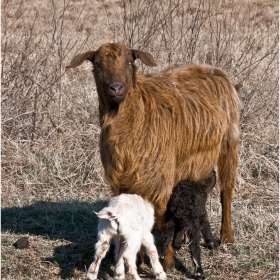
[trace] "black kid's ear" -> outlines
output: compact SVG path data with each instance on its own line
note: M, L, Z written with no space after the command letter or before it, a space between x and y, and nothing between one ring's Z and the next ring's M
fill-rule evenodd
M86 60L88 60L92 62L94 58L95 52L96 51L90 51L83 53L75 56L71 61L66 67L67 68L74 68L80 65Z
M146 52L141 51L133 49L131 49L133 56L134 59L138 59L138 58L140 59L142 63L146 64L146 65L154 67L158 65L157 64L155 60L151 54Z

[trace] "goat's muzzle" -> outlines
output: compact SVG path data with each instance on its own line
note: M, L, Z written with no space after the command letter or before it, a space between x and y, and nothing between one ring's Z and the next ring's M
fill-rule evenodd
M107 92L109 98L112 103L121 103L124 99L125 95L124 91L124 87L123 83L112 83L110 84L109 84Z

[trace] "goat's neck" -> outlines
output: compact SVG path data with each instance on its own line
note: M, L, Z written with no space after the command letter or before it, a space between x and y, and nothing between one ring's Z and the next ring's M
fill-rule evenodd
M100 124L102 128L102 129L107 127L111 125L115 118L118 113L119 109L119 105L117 104L113 104L108 106L106 106L102 111L102 107L101 109L99 105L99 114Z
M127 94L127 95L124 101L120 104L109 104L109 103L102 107L100 103L99 104L99 111L100 123L103 131L104 130L108 128L116 122L122 121L129 122L133 122L134 116L135 114L139 114L138 105L141 101L140 93L137 91L133 89L131 89Z

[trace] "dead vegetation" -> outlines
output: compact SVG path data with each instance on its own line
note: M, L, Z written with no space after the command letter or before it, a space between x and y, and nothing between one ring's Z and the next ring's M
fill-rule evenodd
M203 266L208 279L278 279L278 56L278 1L234 1L176 0L160 1L139 0L127 1L86 1L78 0L66 1L9 1L3 0L2 5L2 97L1 101L2 120L2 279L84 279L86 268L92 260L97 221L91 211L101 209L104 201L110 197L110 190L104 179L98 148L99 132L97 96L91 72L91 65L87 64L74 71L65 71L65 66L75 54L95 48L106 42L118 41L132 47L153 53L159 67L151 70L139 65L139 71L158 71L173 63L186 62L208 64L219 67L228 72L236 83L242 83L240 94L243 104L241 120L240 166L232 216L236 242L232 247L224 247L216 254L202 248ZM179 251L176 269L169 275L169 279L187 279L193 270L188 251L185 247ZM207 208L214 235L219 236L221 212L218 188L213 191ZM101 277L111 280L113 260L110 254L100 269ZM30 248L21 250L17 249L12 245L22 236L29 236ZM149 267L142 267L142 274L151 279Z

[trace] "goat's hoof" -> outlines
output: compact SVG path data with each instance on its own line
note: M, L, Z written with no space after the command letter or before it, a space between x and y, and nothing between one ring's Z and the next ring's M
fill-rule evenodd
M204 247L209 249L211 250L215 249L213 250L217 250L219 246L219 243L215 240L212 241L204 243L203 247L204 245Z
M206 279L204 275L195 275L195 279L197 280L201 280Z
M175 267L175 265L173 266L168 267L166 266L167 267L163 266L163 268L166 274L170 274Z
M156 280L166 280L166 274L163 270L159 275L156 276Z
M97 280L98 279L96 274L91 273L87 273L87 275L86 275L88 280Z
M212 248L212 249L217 250L219 248L219 244L216 240L214 243L213 241Z
M121 275L115 275L114 278L116 280L121 280L125 279L125 275L123 274Z
M196 279L205 279L205 277L203 273L203 271L201 267L197 267L195 271L195 276L194 274L195 278Z
M221 237L220 242L226 244L230 245L234 243L234 237L232 229L231 231L229 231L225 232L221 231Z
M141 278L137 275L133 275L129 274L128 277L128 279L135 280L141 280Z
M175 261L172 257L172 259L168 258L165 257L165 258L162 263L162 266L166 274L172 273L171 272L175 267Z

